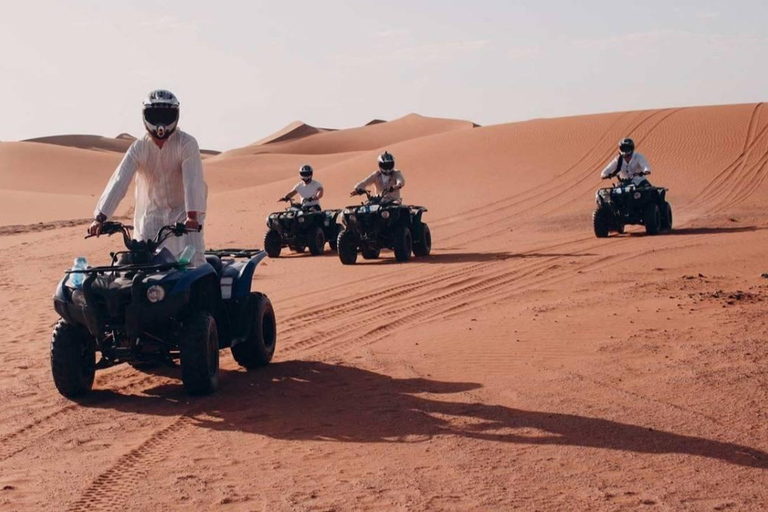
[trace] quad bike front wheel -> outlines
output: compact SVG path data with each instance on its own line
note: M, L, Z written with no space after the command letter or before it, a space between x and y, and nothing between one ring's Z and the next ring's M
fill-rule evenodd
M181 335L181 365L183 386L190 395L203 395L213 393L218 386L219 368L219 345L217 327L214 318L206 311L201 310L190 313L183 323Z
M325 245L325 238L324 233L321 227L314 227L310 232L308 239L308 245L310 252L313 256L321 255L324 251Z
M609 236L610 229L612 222L612 213L606 208L599 207L594 210L592 218L594 233L597 238L604 238Z
M63 320L59 320L53 330L50 349L51 367L54 383L60 394L68 398L74 398L88 393L92 388L95 375L95 340L86 329L81 326L70 324Z
M358 251L358 242L355 234L347 230L343 230L338 234L337 245L338 256L343 265L352 265L356 263Z
M661 228L661 213L658 204L654 203L649 203L644 207L643 219L647 235L654 235L658 234Z
M281 252L282 246L282 238L280 234L277 230L271 229L266 233L264 240L264 248L270 258L275 258L279 257Z
M410 229L406 226L398 226L393 233L393 246L396 260L399 262L407 262L410 258L413 248L413 241Z
M668 232L672 230L673 224L673 215L671 205L665 201L661 207L661 232Z
M430 228L426 223L422 223L420 228L416 231L413 242L413 254L418 257L425 257L430 254L432 245L432 240Z
M277 337L277 332L275 314L271 302L267 296L257 292L252 292L248 299L246 314L249 320L248 331L244 340L232 346L231 351L234 358L238 364L246 368L251 369L269 364L275 352Z

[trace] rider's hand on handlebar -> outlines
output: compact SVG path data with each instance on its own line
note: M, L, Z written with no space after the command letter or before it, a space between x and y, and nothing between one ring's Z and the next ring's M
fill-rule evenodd
M88 229L88 234L91 236L99 236L101 233L101 231L104 223L98 220L94 220L91 224Z
M193 219L188 217L187 218L184 223L184 227L188 230L198 231L200 229L200 225L197 219Z

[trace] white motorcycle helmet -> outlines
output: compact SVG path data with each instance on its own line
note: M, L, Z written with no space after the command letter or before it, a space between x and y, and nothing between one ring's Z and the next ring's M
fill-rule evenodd
M161 140L169 137L175 130L178 124L180 103L176 97L172 92L165 90L156 90L149 93L143 102L143 120L146 130L154 137Z

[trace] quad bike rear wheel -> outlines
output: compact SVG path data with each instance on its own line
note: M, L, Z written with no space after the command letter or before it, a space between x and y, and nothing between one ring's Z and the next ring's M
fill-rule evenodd
M328 243L331 251L336 252L337 250L337 246L338 236L341 230L341 226L335 224L329 229L329 234Z
M655 235L659 233L661 226L661 213L658 204L654 203L650 203L645 206L644 210L643 219L647 235Z
M264 243L264 248L270 258L275 258L279 257L281 252L282 246L282 238L280 234L277 230L271 229L265 234Z
M267 296L257 292L252 292L248 298L246 313L249 320L248 331L244 340L232 346L231 351L234 358L239 365L249 369L267 365L271 360L274 354L277 340L277 332L275 314L271 302Z
M396 260L399 262L407 262L410 258L413 248L412 235L410 229L406 226L399 226L394 230L393 237L393 246Z
M219 347L218 334L215 320L207 311L200 310L190 313L183 322L181 336L181 365L183 386L190 395L203 395L212 393L218 387L219 367Z
M92 389L95 373L95 340L86 329L81 326L70 324L63 320L59 320L53 331L51 341L51 367L54 384L62 396L73 398L84 395Z
M672 230L673 224L673 215L671 205L665 201L661 208L661 232L668 232Z
M325 245L325 238L324 233L321 227L314 227L310 232L308 238L308 245L310 252L313 256L321 255L324 251Z
M422 223L420 227L416 231L414 235L413 246L413 254L418 257L425 257L429 255L431 251L432 241L430 228L426 223Z
M593 213L593 228L596 237L601 238L608 237L612 221L612 214L607 208L597 207Z
M342 263L346 265L352 265L356 263L358 251L358 242L355 234L346 230L342 230L339 234L337 240L337 249L339 258Z

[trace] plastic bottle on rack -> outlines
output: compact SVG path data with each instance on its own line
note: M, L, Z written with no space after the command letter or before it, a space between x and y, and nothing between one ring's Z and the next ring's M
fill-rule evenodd
M81 288L85 279L85 274L81 273L71 273L70 276L70 282L77 288ZM86 258L82 256L75 258L73 265L71 269L74 270L84 270L88 268L88 264Z

